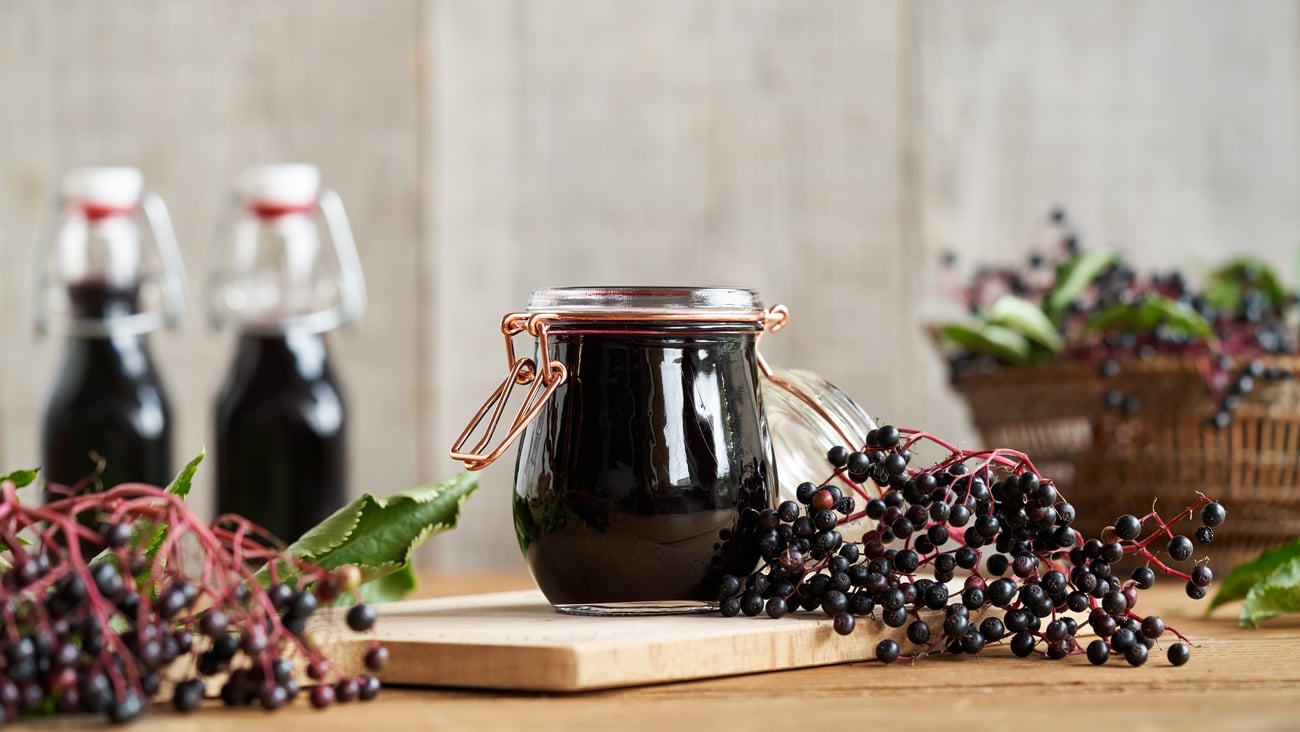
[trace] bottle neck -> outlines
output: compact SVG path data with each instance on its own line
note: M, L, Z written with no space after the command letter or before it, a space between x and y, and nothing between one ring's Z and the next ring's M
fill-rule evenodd
M87 381L106 384L124 381L129 382L155 381L157 376L148 347L146 336L137 334L123 334L103 336L72 336L67 338L61 370L62 379L76 382Z
M70 313L75 318L107 321L139 313L139 285L134 283L122 284L111 283L103 279L86 279L69 283L66 287Z
M329 379L331 375L328 363L328 354L324 334L298 331L291 331L275 334L248 332L240 334L236 357L236 368L244 373L281 374L307 380Z

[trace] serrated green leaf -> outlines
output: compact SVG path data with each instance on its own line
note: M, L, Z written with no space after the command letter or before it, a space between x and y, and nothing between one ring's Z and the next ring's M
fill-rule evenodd
M183 498L187 496L191 489L193 479L196 472L206 455L206 449L201 449L199 453L180 471L167 488L168 492Z
M1030 361L1033 351L1031 342L1023 335L1003 326L987 323L974 327L953 322L942 327L941 332L943 338L963 349L973 353L991 356L1009 365L1021 365Z
M1135 304L1114 304L1093 315L1086 324L1086 329L1092 332L1103 332L1119 330L1150 332L1164 326L1201 338L1212 338L1213 326L1189 305L1163 296L1150 295Z
M994 324L1003 326L1021 334L1054 353L1059 352L1063 347L1063 340L1051 320L1040 308L1027 300L1011 294L1004 294L996 301L987 314L988 321Z
M1300 611L1300 557L1295 557L1280 566L1249 590L1242 608L1240 622L1243 627L1256 627L1263 621L1279 615Z
M4 475L0 477L0 482L10 481L18 488L23 488L30 484L36 479L38 470L17 470Z
M413 552L432 535L455 527L462 505L477 488L477 473L466 472L453 478L382 498L365 495L352 502L309 531L285 550L287 554L329 569L353 563L361 570L364 583L407 569Z
M1097 250L1086 252L1065 263L1053 288L1046 295L1044 301L1044 312L1054 322L1059 323L1070 304L1076 301L1100 274L1117 260L1117 254L1112 250Z
M1251 587L1259 583L1283 565L1300 557L1300 538L1287 544L1266 549L1255 560L1238 565L1222 582L1205 613L1208 614L1221 605L1245 598Z

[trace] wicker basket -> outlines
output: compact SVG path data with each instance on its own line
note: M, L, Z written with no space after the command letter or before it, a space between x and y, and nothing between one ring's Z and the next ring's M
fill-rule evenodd
M1300 536L1300 379L1258 380L1253 390L1243 397L1228 429L1215 429L1208 420L1219 407L1193 363L1182 358L1160 357L1124 364L1118 377L1103 380L1091 364L1072 363L1020 368L1001 368L963 375L953 384L971 407L973 419L985 443L1025 451L1044 475L1052 478L1077 511L1076 527L1091 537L1123 513L1144 514L1154 503L1166 517L1191 502L1198 490L1224 503L1230 519L1218 529L1212 546L1197 544L1196 556L1211 556L1217 576L1265 548ZM1141 399L1141 407L1130 415L1103 405L1102 394L1112 388ZM1272 360L1267 366L1300 375L1300 358ZM1200 524L1193 519L1186 532Z

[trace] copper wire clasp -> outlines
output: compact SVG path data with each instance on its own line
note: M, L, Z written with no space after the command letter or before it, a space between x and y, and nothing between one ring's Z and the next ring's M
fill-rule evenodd
M501 326L505 339L509 373L474 416L451 448L451 458L463 462L468 470L475 471L486 467L500 457L524 432L559 387L567 381L567 368L562 362L550 358L548 331L551 322L561 319L561 315L546 313L511 313L503 318ZM761 313L753 314L747 313L731 322L758 323L763 327L757 339L761 342L762 334L780 331L788 322L789 312L783 305L777 305ZM498 427L510 396L516 386L529 386L526 396L502 441L489 452L484 453ZM623 312L603 316L611 320L678 321L710 321L719 319L716 314L662 313L630 315ZM780 387L792 392L822 416L833 423L816 401L776 375L758 352L757 363L764 376ZM539 359L546 361L546 368L539 374L538 363L531 358L516 357L513 338L524 332L537 339ZM486 419L487 423L483 436L466 452L465 445ZM580 320L601 320L600 314L584 313Z
M561 362L550 358L548 339L549 322L554 317L543 313L529 314L514 313L503 317L501 329L505 337L509 374L477 412L452 447L451 458L463 462L468 470L475 471L486 467L500 457L519 437L558 388L566 381L568 374L566 366ZM514 386L529 386L523 402L502 441L488 453L483 452L495 434ZM540 374L536 360L526 357L516 358L513 337L525 332L537 339L539 358L546 361L546 367ZM488 422L483 435L468 452L463 451L466 443L486 418Z

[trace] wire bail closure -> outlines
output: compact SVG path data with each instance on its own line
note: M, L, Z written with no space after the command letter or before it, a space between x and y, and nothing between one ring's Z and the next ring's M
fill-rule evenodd
M558 360L549 359L549 324L565 318L555 313L510 313L502 319L501 330L504 335L509 373L471 419L451 448L450 457L463 463L468 471L481 470L499 458L525 431L558 388L568 380L567 366ZM789 322L789 310L783 305L776 305L744 321L759 323L762 327L756 339L756 363L763 376L776 386L792 394L834 429L846 445L856 445L860 439L846 433L844 429L817 399L775 373L758 349L764 335L782 330ZM528 386L524 400L500 443L485 452L499 426L510 396L516 386ZM666 315L585 315L572 317L581 320L647 320L651 321L716 320L716 316ZM537 361L528 357L516 357L513 338L524 332L537 339L539 355L547 360L545 369L539 372ZM468 451L464 447L486 418L487 425L483 435Z
M568 379L567 367L559 360L549 359L540 374L536 361L528 357L516 358L513 338L524 331L538 340L538 352L542 358L549 358L548 325L556 316L543 313L530 314L512 313L503 318L501 328L505 341L509 373L474 416L453 445L450 454L451 458L464 463L467 470L476 471L486 467L500 457L519 437L558 388ZM489 452L483 453L498 427L510 395L516 386L529 386L523 402L502 441ZM486 417L488 421L484 436L468 450L464 452L466 444Z
M502 319L501 330L504 335L509 373L473 417L452 446L449 457L463 463L468 471L482 470L499 458L523 433L557 389L567 381L568 369L560 360L550 359L548 332L552 323L567 318L555 313L510 313ZM585 313L566 317L577 320L713 321L720 320L716 314L696 315L683 313L667 314L607 314ZM517 386L528 386L524 400L500 443L485 453L500 424L510 395ZM743 322L756 322L762 326L758 340L767 332L775 332L783 328L788 319L788 311L784 306L778 305L745 318ZM537 339L537 348L541 358L547 359L545 369L539 369L537 361L528 357L516 357L513 337L525 332ZM484 435L467 450L466 445L486 420ZM764 375L770 378L772 371L759 354L756 360Z

